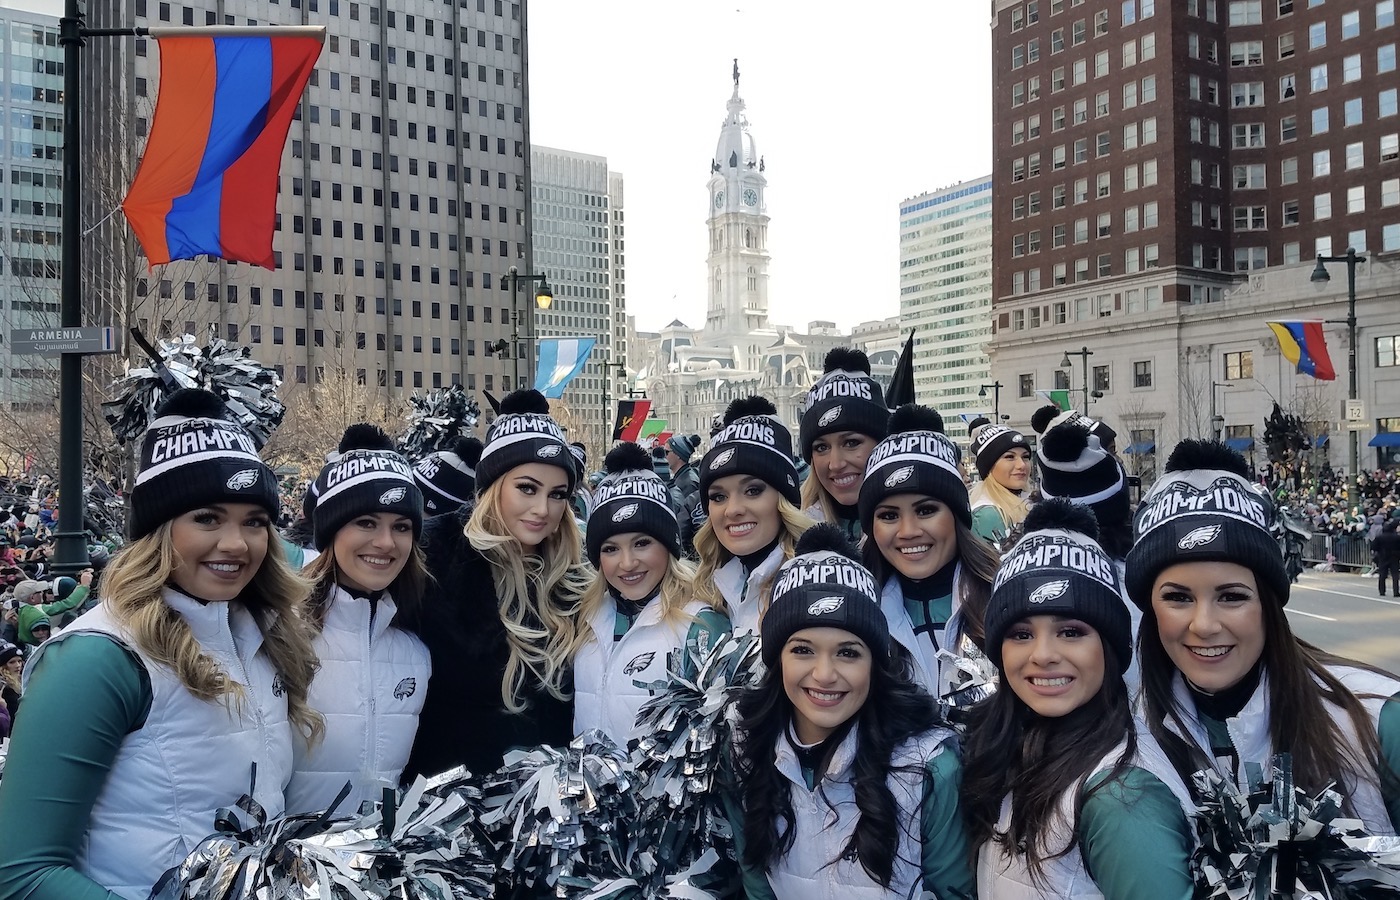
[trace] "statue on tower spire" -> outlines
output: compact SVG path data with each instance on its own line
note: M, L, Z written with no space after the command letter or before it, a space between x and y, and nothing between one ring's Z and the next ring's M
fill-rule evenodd
M740 79L740 75L737 58L734 58L733 65L733 79L736 92L737 91Z

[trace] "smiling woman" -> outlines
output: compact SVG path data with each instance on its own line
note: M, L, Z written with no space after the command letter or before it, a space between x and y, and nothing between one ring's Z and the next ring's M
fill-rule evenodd
M860 522L856 506L864 476L866 461L876 444L889 433L889 414L883 391L872 378L869 360L863 351L846 348L833 348L824 358L824 374L810 390L800 424L800 447L803 458L812 466L811 476L803 483L801 505L805 513L815 520L840 525L852 539L861 537Z

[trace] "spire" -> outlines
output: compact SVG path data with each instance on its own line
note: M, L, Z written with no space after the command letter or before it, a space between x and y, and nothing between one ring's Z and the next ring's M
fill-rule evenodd
M737 58L734 58L733 65L733 71L734 93L737 98L740 78L740 73L738 65Z

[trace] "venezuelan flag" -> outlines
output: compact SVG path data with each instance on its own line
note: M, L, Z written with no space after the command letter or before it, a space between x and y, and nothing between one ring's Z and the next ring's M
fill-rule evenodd
M1295 366L1298 373L1308 375L1320 380L1335 380L1336 375L1326 346L1322 321L1272 321L1266 323L1276 336L1283 354Z
M151 35L159 40L161 67L159 93L151 131L137 174L122 207L152 265L204 254L273 268L272 239L281 156L292 117L325 40L325 26L291 27L151 28Z

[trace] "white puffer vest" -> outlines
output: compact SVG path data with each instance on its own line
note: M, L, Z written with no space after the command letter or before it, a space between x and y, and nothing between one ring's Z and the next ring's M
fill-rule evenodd
M1238 716L1228 720L1226 726L1239 759L1240 771L1237 777L1241 790L1247 791L1245 763L1258 762L1267 775L1274 752L1269 734L1270 704L1268 693L1268 674L1265 670L1256 690ZM1367 833L1375 835L1393 835L1398 823L1392 823L1377 783L1374 779L1357 782L1350 778L1344 778L1338 791L1351 802L1355 817L1363 820ZM1367 670L1333 665L1329 670L1360 699L1375 726L1386 700L1400 691L1400 682ZM1196 708L1183 678L1178 671L1172 687L1177 706L1192 716L1187 721L1189 736L1208 758L1213 758L1209 737L1204 724L1194 716ZM1354 748L1362 746L1349 718L1340 707L1324 702L1323 706L1341 730L1345 746ZM1225 778L1236 777L1234 773L1219 770ZM1175 724L1169 717L1166 724L1175 730Z
M667 679L669 653L684 644L694 617L708 607L695 600L683 607L687 618L671 623L662 621L661 598L656 596L643 608L625 635L614 641L616 606L610 594L589 621L593 637L577 654L574 661L574 734L591 729L601 730L621 748L626 748L630 740L640 736L635 719L643 703L652 697L652 692L642 685Z
M105 603L84 614L74 624L39 649L29 671L48 647L79 634L104 634L118 641L140 659L151 681L152 701L144 726L126 736L91 813L89 827L79 851L79 871L125 899L144 900L162 873L183 861L196 844L213 833L215 811L233 806L252 784L252 765L257 764L254 798L272 818L283 811L283 794L292 766L292 732L279 676L262 648L263 638L251 613L242 604L223 602L203 604L168 588L163 601L185 619L204 653L214 659L228 678L244 689L241 700L207 701L196 699L168 669L143 655L122 626L112 618Z
M1034 884L1024 854L1004 855L1002 844L990 840L979 847L977 870L977 896L983 900L1102 900L1103 894L1088 873L1081 848L1042 864L1044 885ZM1188 818L1195 808L1188 791L1169 762L1147 734L1144 726L1138 726L1138 749L1132 764L1156 776L1174 793ZM1113 768L1125 748L1120 744L1102 759L1087 776L1061 797L1055 831L1044 844L1048 852L1059 852L1070 842L1079 792L1094 775ZM1010 827L1011 799L1010 794L1003 800L996 830L1004 835Z
M977 672L975 678L996 683L996 669L964 634L961 622L962 567L959 562L954 575L950 619L935 634L939 646L957 659L940 658L929 642L918 638L905 606L903 594L897 577L889 577L882 590L881 606L890 628L891 638L908 652L913 661L917 683L935 698L945 697L957 687L966 684L967 678L959 663Z
M885 889L871 879L858 861L841 858L860 818L855 799L853 766L858 749L858 734L853 728L833 754L827 772L814 791L807 788L799 760L786 735L776 741L775 764L781 774L791 782L791 799L797 832L793 848L773 866L767 877L777 900L903 900L922 892L922 803L924 796L927 762L943 752L948 741L954 739L952 730L936 728L903 742L893 753L887 782L896 804L899 841L890 889ZM779 834L786 833L785 823L779 823Z
M325 739L312 749L299 738L295 743L294 771L285 796L289 813L320 812L329 807L348 780L352 792L337 807L336 815L354 815L364 800L379 800L384 787L397 787L415 737L431 671L429 651L417 636L390 625L397 608L387 593L377 602L372 621L369 600L355 598L338 586L334 588L323 628L313 644L322 665L311 685L308 703L325 717Z
M735 556L714 572L714 584L728 605L734 633L750 632L759 633L761 599L764 584L777 570L785 559L781 542L768 556L745 577L742 561Z

